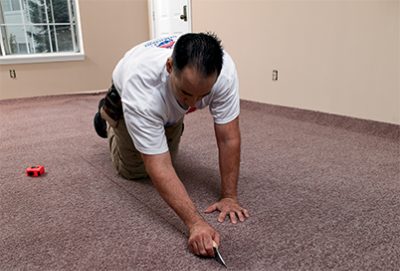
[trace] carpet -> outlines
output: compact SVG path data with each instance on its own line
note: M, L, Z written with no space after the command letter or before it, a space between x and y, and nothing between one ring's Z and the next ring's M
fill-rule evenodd
M240 121L242 136L241 170L239 185L239 200L252 216L247 221L235 225L217 222L218 213L204 214L204 218L222 234L220 250L230 270L400 270L400 126L271 105L242 101ZM0 135L1 166L0 177L0 270L226 270L214 260L195 256L187 249L187 230L182 222L160 197L148 179L138 182L125 180L117 175L112 167L107 142L96 135L92 126L92 119L102 95L72 95L0 101L0 112L3 122ZM219 197L219 178L217 150L211 116L207 109L187 114L176 169L196 206L202 211ZM44 176L34 178L25 176L25 168L38 164L44 165L47 172Z

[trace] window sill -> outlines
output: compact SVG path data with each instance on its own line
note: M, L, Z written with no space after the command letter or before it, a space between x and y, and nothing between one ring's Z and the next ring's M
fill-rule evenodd
M53 62L70 61L79 61L84 60L85 56L84 53L46 53L46 54L24 55L16 55L4 56L0 56L0 65L11 64L18 64L39 63Z

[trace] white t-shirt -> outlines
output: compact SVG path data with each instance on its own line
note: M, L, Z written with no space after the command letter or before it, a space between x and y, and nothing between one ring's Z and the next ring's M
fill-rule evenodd
M172 54L172 48L178 37L173 36L149 41L138 45L127 52L117 65L113 72L113 82L121 97L125 122L129 133L137 150L145 154L160 154L168 151L168 147L164 128L174 124L184 116L188 110L183 109L178 103L169 85L169 74L166 69L166 61ZM239 95L239 86L236 69L232 58L224 51L223 66L220 74L209 95L196 103L196 108L201 109L208 106L216 124L227 124L240 114Z

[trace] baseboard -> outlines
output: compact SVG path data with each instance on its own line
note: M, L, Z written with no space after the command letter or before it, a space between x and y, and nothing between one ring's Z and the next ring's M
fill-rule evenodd
M387 138L391 140L400 141L400 125L356 118L309 110L295 108L268 104L244 100L241 100L241 108L248 110L254 110L262 112L266 114L271 114L295 120L310 122L326 126L331 126L355 132Z

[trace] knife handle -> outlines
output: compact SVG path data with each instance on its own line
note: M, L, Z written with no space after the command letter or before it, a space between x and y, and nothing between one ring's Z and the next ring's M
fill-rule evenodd
M213 247L218 249L218 247L217 243L213 240L212 239Z

